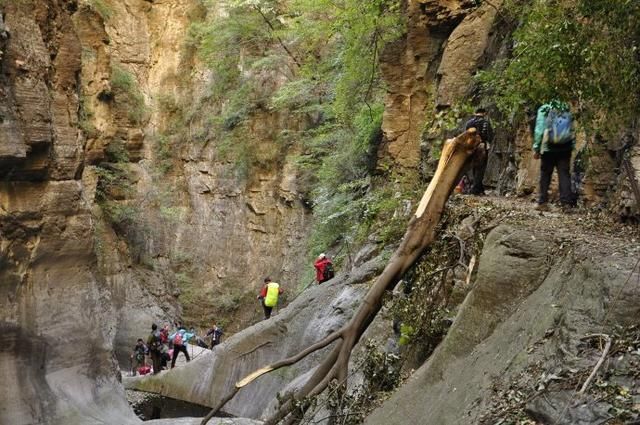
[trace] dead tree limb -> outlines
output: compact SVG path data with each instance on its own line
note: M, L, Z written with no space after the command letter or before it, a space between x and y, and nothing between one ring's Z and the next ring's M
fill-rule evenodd
M588 388L589 384L594 378L602 365L608 354L612 343L611 337L606 334L591 334L593 335L588 335L581 339L588 339L596 337L605 339L606 343L602 353L599 359L591 373L583 385L578 393L579 396L582 396Z
M263 20L267 25L270 29L272 34L276 39L280 45L287 54L292 60L298 68L301 68L301 65L297 58L293 53L287 46L283 39L279 36L276 29L271 21L260 7L259 5L253 5L254 10L256 10L261 16ZM295 77L295 72L290 68L291 72Z
M381 308L384 293L393 289L408 269L413 265L423 252L435 239L436 229L449 196L458 182L466 164L480 143L480 138L472 127L464 133L445 142L436 172L425 192L399 246L380 275L369 290L357 312L347 324L329 336L305 349L296 355L257 370L236 383L234 389L202 420L201 425L205 425L239 390L264 374L295 363L310 354L335 342L334 346L309 379L270 417L265 421L265 425L274 425L278 423L292 424L300 420L298 413L304 413L309 406L309 399L322 393L334 379L344 386L348 375L348 366L352 350Z

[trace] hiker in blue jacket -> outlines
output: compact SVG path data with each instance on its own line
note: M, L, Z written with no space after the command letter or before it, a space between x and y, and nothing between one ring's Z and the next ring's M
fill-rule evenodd
M175 333L170 336L170 338L173 342L173 353L172 357L171 368L175 368L175 363L180 352L184 353L187 362L190 362L190 357L186 348L186 345L188 342L194 335L193 333L188 333L184 328L179 330Z
M557 169L559 183L560 201L564 209L569 208L575 205L575 197L572 190L570 171L571 157L575 144L575 139L572 116L566 103L555 100L541 106L537 113L533 144L534 158L541 160L538 203L536 209L540 211L548 211L548 192L554 168Z

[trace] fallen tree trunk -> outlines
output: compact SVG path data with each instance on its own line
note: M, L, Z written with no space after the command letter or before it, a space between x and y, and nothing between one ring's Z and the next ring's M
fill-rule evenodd
M473 127L460 135L445 142L436 172L424 194L415 214L411 219L404 237L383 271L367 293L359 309L354 316L345 326L295 355L259 369L237 382L233 390L202 420L201 425L205 425L238 391L264 374L298 362L308 355L337 341L333 348L306 383L281 404L279 408L265 423L271 425L282 422L288 425L297 422L309 407L308 400L322 393L332 381L337 380L338 384L345 386L348 374L348 365L353 348L381 308L384 291L392 290L405 273L414 263L435 238L436 228L448 199L456 185L469 159L476 149L480 149L480 139Z

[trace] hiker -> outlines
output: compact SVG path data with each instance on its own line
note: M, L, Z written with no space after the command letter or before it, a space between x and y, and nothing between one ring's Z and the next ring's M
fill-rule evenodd
M487 165L488 154L494 135L493 129L487 117L487 111L483 108L477 108L472 118L468 120L465 126L465 130L475 128L481 139L481 143L474 154L469 172L467 174L467 178L471 181L470 187L465 185L465 193L476 195L484 195L484 188L483 181Z
M133 353L131 354L132 368L132 376L135 376L137 372L139 367L146 367L146 356L149 351L147 347L144 343L143 339L138 338L136 344L133 349Z
M172 355L171 370L175 367L176 360L180 352L184 353L187 363L190 359L188 352L186 348L186 344L189 339L187 332L183 329L178 330L175 334L170 337L173 342L173 351ZM191 338L193 335L191 333Z
M548 211L548 192L554 168L557 169L559 182L560 202L565 210L575 205L575 198L571 186L570 166L572 152L575 145L572 117L569 107L566 103L555 100L541 106L538 110L535 124L533 148L534 158L541 160L538 203L536 207L537 211Z
M333 265L330 259L322 252L318 257L314 263L314 267L316 270L316 279L319 285L320 284L334 277L334 270Z
M153 374L159 374L162 368L161 363L161 354L162 347L161 336L155 323L152 326L152 331L149 336L147 340L147 344L150 356L151 356L153 367Z
M170 324L166 322L160 332L162 345L161 352L161 369L167 369L168 363L171 358L169 351L169 347L170 341L169 337L170 331Z
M222 330L218 327L216 323L214 322L212 328L208 330L206 336L211 336L211 344L210 349L212 349L217 345L220 343L221 335L223 334Z
M170 325L169 323L165 323L163 327L160 331L161 338L161 342L168 345L169 341Z
M263 307L265 319L266 320L270 318L273 307L277 306L278 300L278 296L284 291L280 287L278 283L274 282L268 277L264 279L264 285L260 293L257 298L260 300Z

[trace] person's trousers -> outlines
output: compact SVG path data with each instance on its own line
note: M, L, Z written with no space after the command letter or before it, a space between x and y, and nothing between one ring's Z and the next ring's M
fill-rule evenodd
M488 157L488 153L484 143L481 143L475 150L472 155L471 160L466 167L461 178L464 182L463 193L468 194L480 195L484 194L484 188L483 181L486 170Z
M171 368L174 368L178 356L180 352L184 353L185 356L188 363L190 359L187 349L185 345L174 345L173 352L172 360L171 364Z
M472 185L470 193L476 195L480 195L484 194L484 188L483 181L487 166L488 158L488 153L483 146L475 152L475 156L472 162L471 174L472 178Z
M551 181L554 168L557 170L559 183L560 200L563 205L573 205L575 201L571 186L570 168L571 156L572 152L570 150L561 152L547 152L541 155L541 163L539 187L539 195L538 204L545 204L548 200L548 192Z
M272 311L273 307L266 306L264 303L264 299L262 303L265 319L265 320L270 318Z
M161 362L161 354L159 351L151 350L150 353L153 365L153 373L156 374L160 373L161 369L162 369Z

